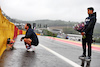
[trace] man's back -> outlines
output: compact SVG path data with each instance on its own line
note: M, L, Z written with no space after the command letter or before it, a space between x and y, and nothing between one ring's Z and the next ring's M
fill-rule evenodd
M33 42L34 40L34 42L36 45L37 46L39 42L38 39L38 38L34 31L32 30L34 29L29 28L26 33L25 37L28 38L30 38Z

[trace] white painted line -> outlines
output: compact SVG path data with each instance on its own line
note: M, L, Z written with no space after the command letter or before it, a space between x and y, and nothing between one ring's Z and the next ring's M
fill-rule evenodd
M65 57L56 52L52 50L47 47L46 47L41 44L38 44L45 49L53 54L63 60L68 63L74 67L81 67L81 66L72 61Z

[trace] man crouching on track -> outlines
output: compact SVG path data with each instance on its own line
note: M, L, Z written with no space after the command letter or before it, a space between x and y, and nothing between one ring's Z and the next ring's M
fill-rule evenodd
M37 46L39 42L38 39L37 35L35 33L31 27L31 25L32 24L28 23L25 25L26 33L25 37L22 37L20 40L22 41L24 38L25 45L27 49L27 51L34 51L35 50L35 46Z

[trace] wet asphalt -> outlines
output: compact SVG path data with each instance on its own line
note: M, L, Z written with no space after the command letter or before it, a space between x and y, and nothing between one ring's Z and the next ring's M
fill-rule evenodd
M16 40L16 41L14 45L15 49L13 50L5 51L0 59L0 67L74 67L60 58L51 53L39 45L36 47L35 48L35 52L27 52L25 47L24 42L21 42L20 39L23 35L19 35ZM79 65L81 64L81 62L78 58L78 55L79 57L82 53L82 49L81 47L77 47L77 46L65 43L50 39L45 36L38 36L40 44L41 44L46 47L54 51L67 58ZM89 67L100 67L100 52L96 51L92 51L92 57L91 66Z

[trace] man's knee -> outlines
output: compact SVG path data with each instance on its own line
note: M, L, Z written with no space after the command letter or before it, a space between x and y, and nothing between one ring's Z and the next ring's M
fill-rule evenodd
M24 38L24 42L32 42L32 40L30 39Z
M28 39L24 38L24 42L27 42L27 40Z

